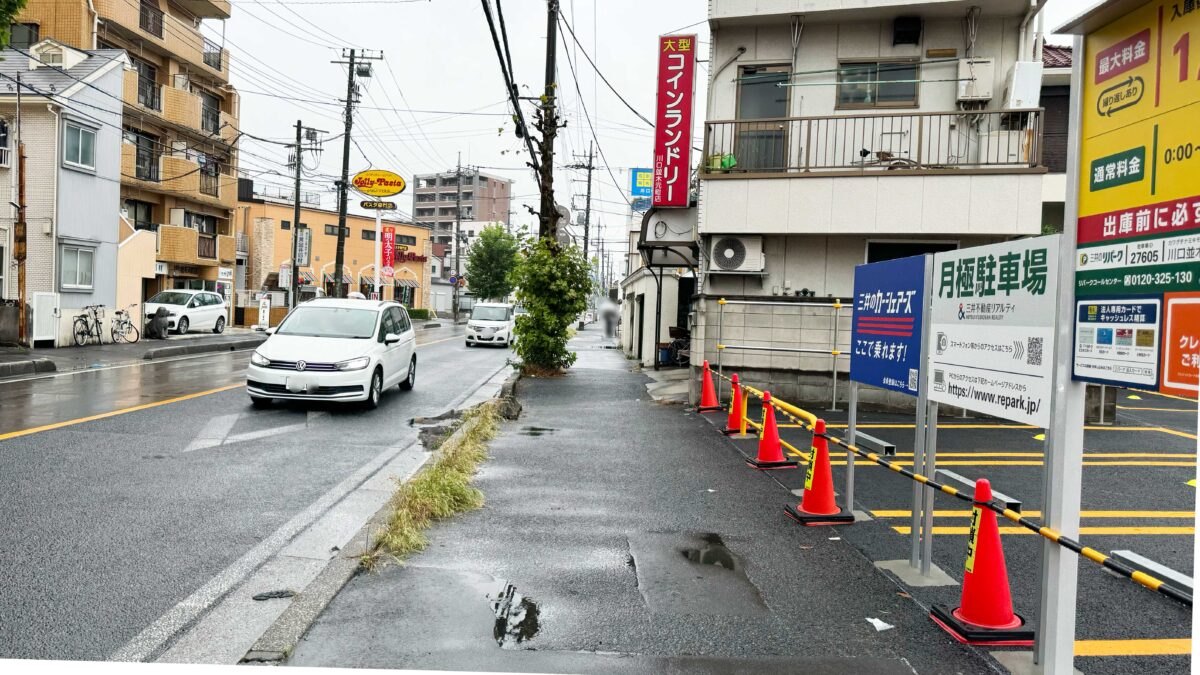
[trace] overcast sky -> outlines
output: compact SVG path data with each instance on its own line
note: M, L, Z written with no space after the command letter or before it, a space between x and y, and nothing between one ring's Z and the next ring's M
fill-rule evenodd
M496 54L479 0L234 0L232 18L223 25L234 85L242 92L241 130L267 139L291 140L296 119L337 136L343 130L339 100L345 96L345 66L330 63L342 59L342 47L366 48L384 54L366 85L353 135L359 146L351 151L351 173L368 168L387 168L411 179L412 174L452 169L460 152L463 163L514 179L514 223L534 223L523 204L538 205L524 145L514 136ZM577 162L593 137L583 110L588 112L605 158L597 157L593 191L593 218L610 250L623 253L628 168L650 165L651 130L597 78L584 53L589 54L619 93L641 114L653 119L655 37L671 31L695 32L700 42L699 59L707 60L709 47L705 0L561 0L562 11L582 46L561 30L558 66L562 111L568 126L560 135L556 166ZM546 0L508 0L503 3L516 79L526 96L542 93L545 57ZM240 166L258 182L288 187L285 148L243 137ZM342 141L330 141L303 189L322 192L323 206L334 208L333 177L340 172ZM582 207L586 172L559 168L555 184L559 202ZM1045 11L1047 30L1095 3L1091 0L1050 0ZM702 62L697 81L696 137L701 135L708 64ZM410 214L413 198L410 191L398 198L401 209ZM222 24L210 21L209 35L218 39ZM579 94L572 76L568 53L578 75Z

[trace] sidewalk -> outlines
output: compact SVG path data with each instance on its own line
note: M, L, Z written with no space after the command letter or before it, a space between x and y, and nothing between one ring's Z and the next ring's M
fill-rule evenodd
M265 334L245 328L229 327L223 334L197 333L170 336L164 340L143 339L134 344L93 344L81 347L42 348L32 349L0 345L0 378L35 373L89 369L140 361L167 358L189 354L247 349L255 347L266 339Z
M433 527L429 549L404 563L353 578L296 647L288 664L304 666L579 672L819 672L840 673L985 672L999 669L986 653L952 642L917 604L830 527L800 528L782 516L782 507L793 498L768 476L747 469L741 455L700 416L649 400L646 375L631 372L620 351L605 348L598 329L582 331L572 344L580 359L563 379L521 379L517 394L525 410L520 420L503 426L477 479L487 506ZM867 619L877 618L895 627L878 632Z

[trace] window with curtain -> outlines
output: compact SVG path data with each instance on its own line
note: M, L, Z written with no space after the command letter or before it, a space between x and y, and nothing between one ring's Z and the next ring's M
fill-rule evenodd
M865 108L916 107L918 98L919 67L915 61L848 61L839 63L837 95L837 108Z

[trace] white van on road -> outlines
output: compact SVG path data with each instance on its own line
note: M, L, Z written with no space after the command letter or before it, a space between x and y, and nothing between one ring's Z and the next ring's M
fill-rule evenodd
M494 344L504 346L511 345L513 338L513 330L515 326L513 305L505 303L475 303L471 311L465 334L465 344L469 347L479 344Z

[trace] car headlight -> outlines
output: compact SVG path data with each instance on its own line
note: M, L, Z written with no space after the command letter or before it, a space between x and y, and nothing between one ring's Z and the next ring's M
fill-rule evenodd
M258 352L254 351L251 356L250 360L252 364L258 366L265 367L270 365L270 360L265 357Z
M474 323L468 322L467 326L469 329L476 330L480 328L480 326L479 325Z
M370 363L370 358L365 356L340 362L336 364L337 369L341 371L351 371L365 369Z

